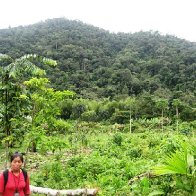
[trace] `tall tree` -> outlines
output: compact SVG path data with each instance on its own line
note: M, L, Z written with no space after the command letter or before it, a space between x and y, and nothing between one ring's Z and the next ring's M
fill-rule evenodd
M168 107L168 100L166 99L160 98L156 100L155 99L155 104L157 107L157 108L161 110L161 124L162 130L163 132L164 118L164 112Z
M31 151L36 152L37 150L37 144L40 139L41 141L41 137L45 135L55 135L58 128L58 125L57 116L60 116L60 108L62 101L73 96L74 94L73 92L64 90L65 91L56 91L48 85L50 81L46 78L35 78L35 77L26 82L25 80L24 84L28 87L26 88L30 91L30 95L29 97L32 110L29 113L31 120L29 124L28 142L28 146L29 146Z
M180 99L174 99L172 103L172 104L175 108L176 112L176 129L178 133L179 131L179 108L182 103L181 103Z
M13 135L15 131L14 128L14 119L22 118L25 114L23 109L24 103L20 96L25 93L25 87L22 82L27 78L33 75L42 75L46 73L32 62L39 62L44 63L50 65L56 65L56 61L46 58L35 55L26 55L14 60L8 56L4 55L0 57L0 62L3 64L6 60L11 59L11 64L5 65L2 69L1 81L0 85L1 101L2 108L1 115L1 131L3 135L7 150L6 151L8 157L8 151L9 147L13 145Z

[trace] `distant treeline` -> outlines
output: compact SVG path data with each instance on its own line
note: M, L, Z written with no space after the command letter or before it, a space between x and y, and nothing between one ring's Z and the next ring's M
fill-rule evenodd
M140 32L132 34L122 33L115 34L93 26L85 24L79 21L73 21L62 18L48 20L32 25L0 30L0 53L7 54L15 59L25 54L30 54L34 53L48 57L58 61L58 66L55 68L39 65L46 71L51 82L51 86L59 90L67 89L76 92L78 97L94 99L105 98L115 99L115 98L123 95L124 97L133 96L137 96L147 92L151 94L157 94L161 97L168 98L175 95L180 91L183 96L188 94L195 99L196 69L196 43L192 43L169 35L163 36L158 32Z

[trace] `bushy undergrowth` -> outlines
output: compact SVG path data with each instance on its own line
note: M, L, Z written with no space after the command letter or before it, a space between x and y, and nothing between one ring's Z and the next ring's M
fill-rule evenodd
M99 188L99 195L170 195L174 194L181 195L187 195L190 193L182 189L178 189L177 178L169 175L160 177L152 177L146 176L136 179L141 174L150 173L152 168L159 163L161 163L164 157L168 154L175 151L180 148L180 141L188 139L186 135L169 132L161 132L147 131L140 133L126 133L112 130L108 132L88 131L85 132L85 137L86 143L82 142L82 132L77 134L71 133L62 139L66 144L64 149L49 155L43 154L38 168L31 173L31 182L33 185L60 189L93 188ZM30 163L27 167L31 167ZM189 138L193 138L191 135ZM33 154L31 158L33 160Z
M27 160L26 165L30 175L32 185L57 189L97 188L99 189L98 195L112 195L116 196L133 195L142 195L146 196L161 195L179 195L187 196L191 194L193 185L189 186L190 178L182 175L173 175L155 176L151 175L153 166L163 163L165 157L181 149L181 141L195 143L194 131L187 133L171 131L171 127L164 128L164 133L162 130L152 129L146 127L140 132L141 127L132 133L127 130L128 125L115 125L88 123L83 122L80 124L72 125L70 130L66 134L44 137L38 142L38 153L28 153L25 158ZM191 130L187 124L181 125L181 127ZM182 184L182 180L187 183ZM137 121L137 126L139 126Z

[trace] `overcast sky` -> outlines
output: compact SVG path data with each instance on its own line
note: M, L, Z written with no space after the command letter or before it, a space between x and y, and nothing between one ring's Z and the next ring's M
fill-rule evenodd
M60 17L64 17L68 19L74 20L76 19L88 24L108 30L112 32L136 32L141 30L146 31L152 30L154 31L158 31L163 34L167 34L174 35L181 38L196 42L196 0L0 0L0 28L15 27L15 26L31 24L48 19Z

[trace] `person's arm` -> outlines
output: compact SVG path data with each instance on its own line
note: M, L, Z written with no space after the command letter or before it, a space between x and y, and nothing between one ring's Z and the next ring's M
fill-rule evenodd
M0 175L0 196L2 196L4 191L4 177L2 172Z
M30 184L29 175L27 175L26 185L24 191L25 196L29 196L30 194Z

